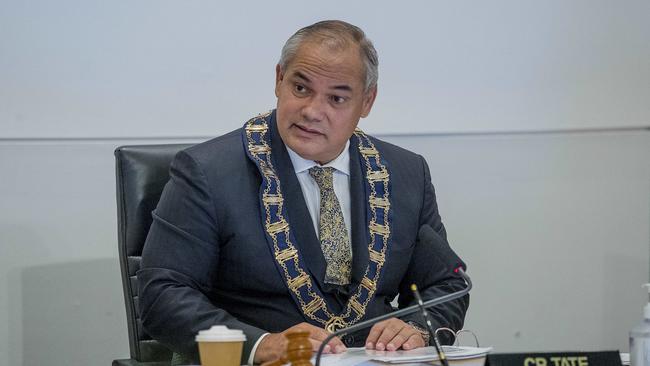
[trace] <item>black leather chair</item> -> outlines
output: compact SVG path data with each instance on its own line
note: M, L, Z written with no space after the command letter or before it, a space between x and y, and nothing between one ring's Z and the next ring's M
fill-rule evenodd
M169 366L173 353L167 348L153 339L144 332L139 314L137 286L137 272L140 267L142 249L152 221L151 213L155 208L160 198L164 186L169 179L169 167L172 159L178 151L192 145L186 144L172 144L168 145L155 145L123 146L115 149L116 165L118 221L118 240L120 265L127 317L130 352L130 359L114 360L112 366Z

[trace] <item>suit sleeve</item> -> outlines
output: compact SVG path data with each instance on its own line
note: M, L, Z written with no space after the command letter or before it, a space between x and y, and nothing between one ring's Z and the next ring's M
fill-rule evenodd
M246 364L252 346L265 331L239 321L227 312L215 306L210 298L219 261L219 233L215 207L206 178L195 160L182 150L175 158L170 169L170 180L165 187L157 207L153 214L153 222L143 249L141 267L138 273L139 300L141 319L147 333L174 351L196 358L197 348L194 338L199 331L217 324L243 330L247 337L241 363Z
M399 308L410 306L416 303L409 286L414 283L418 286L424 301L435 298L463 289L465 285L464 281L453 273L452 269L442 262L430 246L426 246L416 242L407 273L400 284ZM428 310L434 329L442 327L450 328L456 331L462 329L466 311L469 305L469 294L462 298L438 305ZM430 225L446 242L447 238L445 229L438 211L434 188L432 184L429 169L424 158L420 157L423 166L424 180L423 203L420 214L419 225ZM406 321L412 321L424 326L424 321L419 312L402 318ZM454 338L447 332L442 332L438 334L442 343L451 344Z

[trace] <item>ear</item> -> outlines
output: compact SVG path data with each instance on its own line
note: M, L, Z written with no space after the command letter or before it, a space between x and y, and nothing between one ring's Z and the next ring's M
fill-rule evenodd
M276 76L275 93L276 97L279 97L279 93L280 85L282 81L284 76L280 66L278 63L276 66Z
M363 97L361 117L364 118L368 116L371 110L377 95L377 85L375 85L375 86L365 93Z

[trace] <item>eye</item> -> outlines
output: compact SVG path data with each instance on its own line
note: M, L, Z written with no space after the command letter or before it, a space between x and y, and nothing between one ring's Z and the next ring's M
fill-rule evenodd
M305 94L307 93L307 89L304 85L296 83L294 86L294 90L296 93L297 94Z
M332 95L331 98L332 102L336 104L343 104L347 99L347 98L340 96Z

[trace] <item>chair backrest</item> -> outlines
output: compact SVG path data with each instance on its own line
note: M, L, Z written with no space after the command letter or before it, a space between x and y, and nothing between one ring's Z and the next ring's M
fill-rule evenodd
M119 257L126 308L131 358L141 362L158 361L169 361L172 357L172 351L154 340L144 332L139 314L137 287L137 272L140 267L141 254L152 220L151 213L157 205L163 189L169 178L169 167L173 158L178 151L192 145L186 144L172 144L168 145L151 145L123 146L115 149L116 165Z

